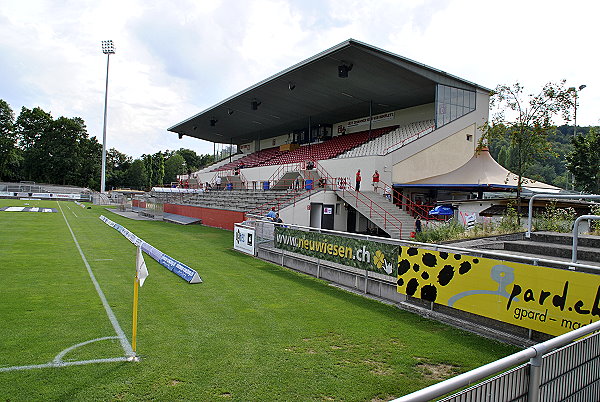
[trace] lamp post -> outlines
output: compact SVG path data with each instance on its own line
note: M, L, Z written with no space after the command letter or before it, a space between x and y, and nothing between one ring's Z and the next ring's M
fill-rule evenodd
M107 114L107 99L108 87L109 65L110 55L115 53L114 45L112 40L102 41L102 49L103 53L107 55L107 66L106 79L105 94L104 111L103 134L102 162L101 173L101 192L104 193L106 192L106 181L105 177L106 169L106 136Z
M573 91L574 95L574 137L576 137L577 133L576 114L577 116L577 105L578 91L580 91L587 87L584 83L577 88L573 87L569 88ZM572 176L572 190L574 190L575 183L574 176Z

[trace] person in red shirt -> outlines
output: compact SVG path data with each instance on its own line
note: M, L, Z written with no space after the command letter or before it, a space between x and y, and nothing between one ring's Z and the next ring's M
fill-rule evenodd
M360 169L359 169L356 174L356 186L355 184L356 191L360 191L360 185L362 178L361 179Z
M372 183L374 190L375 193L377 193L377 191L379 183L379 174L377 170L375 170L375 172L372 177Z

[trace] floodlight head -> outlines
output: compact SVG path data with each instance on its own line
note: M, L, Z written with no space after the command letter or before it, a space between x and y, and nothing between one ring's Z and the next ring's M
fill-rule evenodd
M296 86L293 82L289 82L288 84L288 88L290 91L294 90Z
M257 99L253 99L251 102L251 109L253 110L257 110L258 108L258 106L260 106L262 102L258 101Z
M102 41L102 50L104 54L114 54L115 52L115 48L112 40L105 40L107 41Z
M210 126L213 127L215 126L218 121L217 119L213 117L213 118L210 119Z
M348 72L352 70L353 66L353 64L347 64L345 63L338 66L338 77L341 78L347 78L348 76Z
M587 87L585 86L587 85L583 84L581 85L580 85L578 89L581 90Z
M232 115L234 112L234 110L232 109L227 109L227 111L228 115Z
M182 139L183 137L183 133L179 133L178 136L179 139Z

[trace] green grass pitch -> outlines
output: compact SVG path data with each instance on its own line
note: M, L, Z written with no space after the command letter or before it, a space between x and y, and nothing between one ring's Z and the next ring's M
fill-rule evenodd
M97 218L102 214L121 224L153 246L197 270L205 283L190 285L145 255L150 275L140 290L137 350L141 362L115 362L22 370L0 371L0 400L28 400L256 400L335 400L358 401L383 400L403 395L460 372L464 372L514 352L518 349L476 336L330 286L326 283L233 251L232 232L198 226L181 226L161 222L131 221L96 206L85 210L68 201L59 204L119 324L131 343L132 301L136 249L127 239ZM0 212L0 368L49 363L63 350L83 342L116 335L59 208L59 213ZM117 338L89 343L66 354L63 361L82 361L126 356ZM25 205L60 208L58 202L0 200L0 207Z

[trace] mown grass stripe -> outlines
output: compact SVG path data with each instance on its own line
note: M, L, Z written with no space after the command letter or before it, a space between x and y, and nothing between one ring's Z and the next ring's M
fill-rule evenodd
M127 356L133 356L134 354L133 350L124 332L121 328L116 317L107 300L83 252L71 227L65 215L59 202L57 201L58 206L81 257L85 265L89 275L100 298L110 321L118 337L124 351Z

